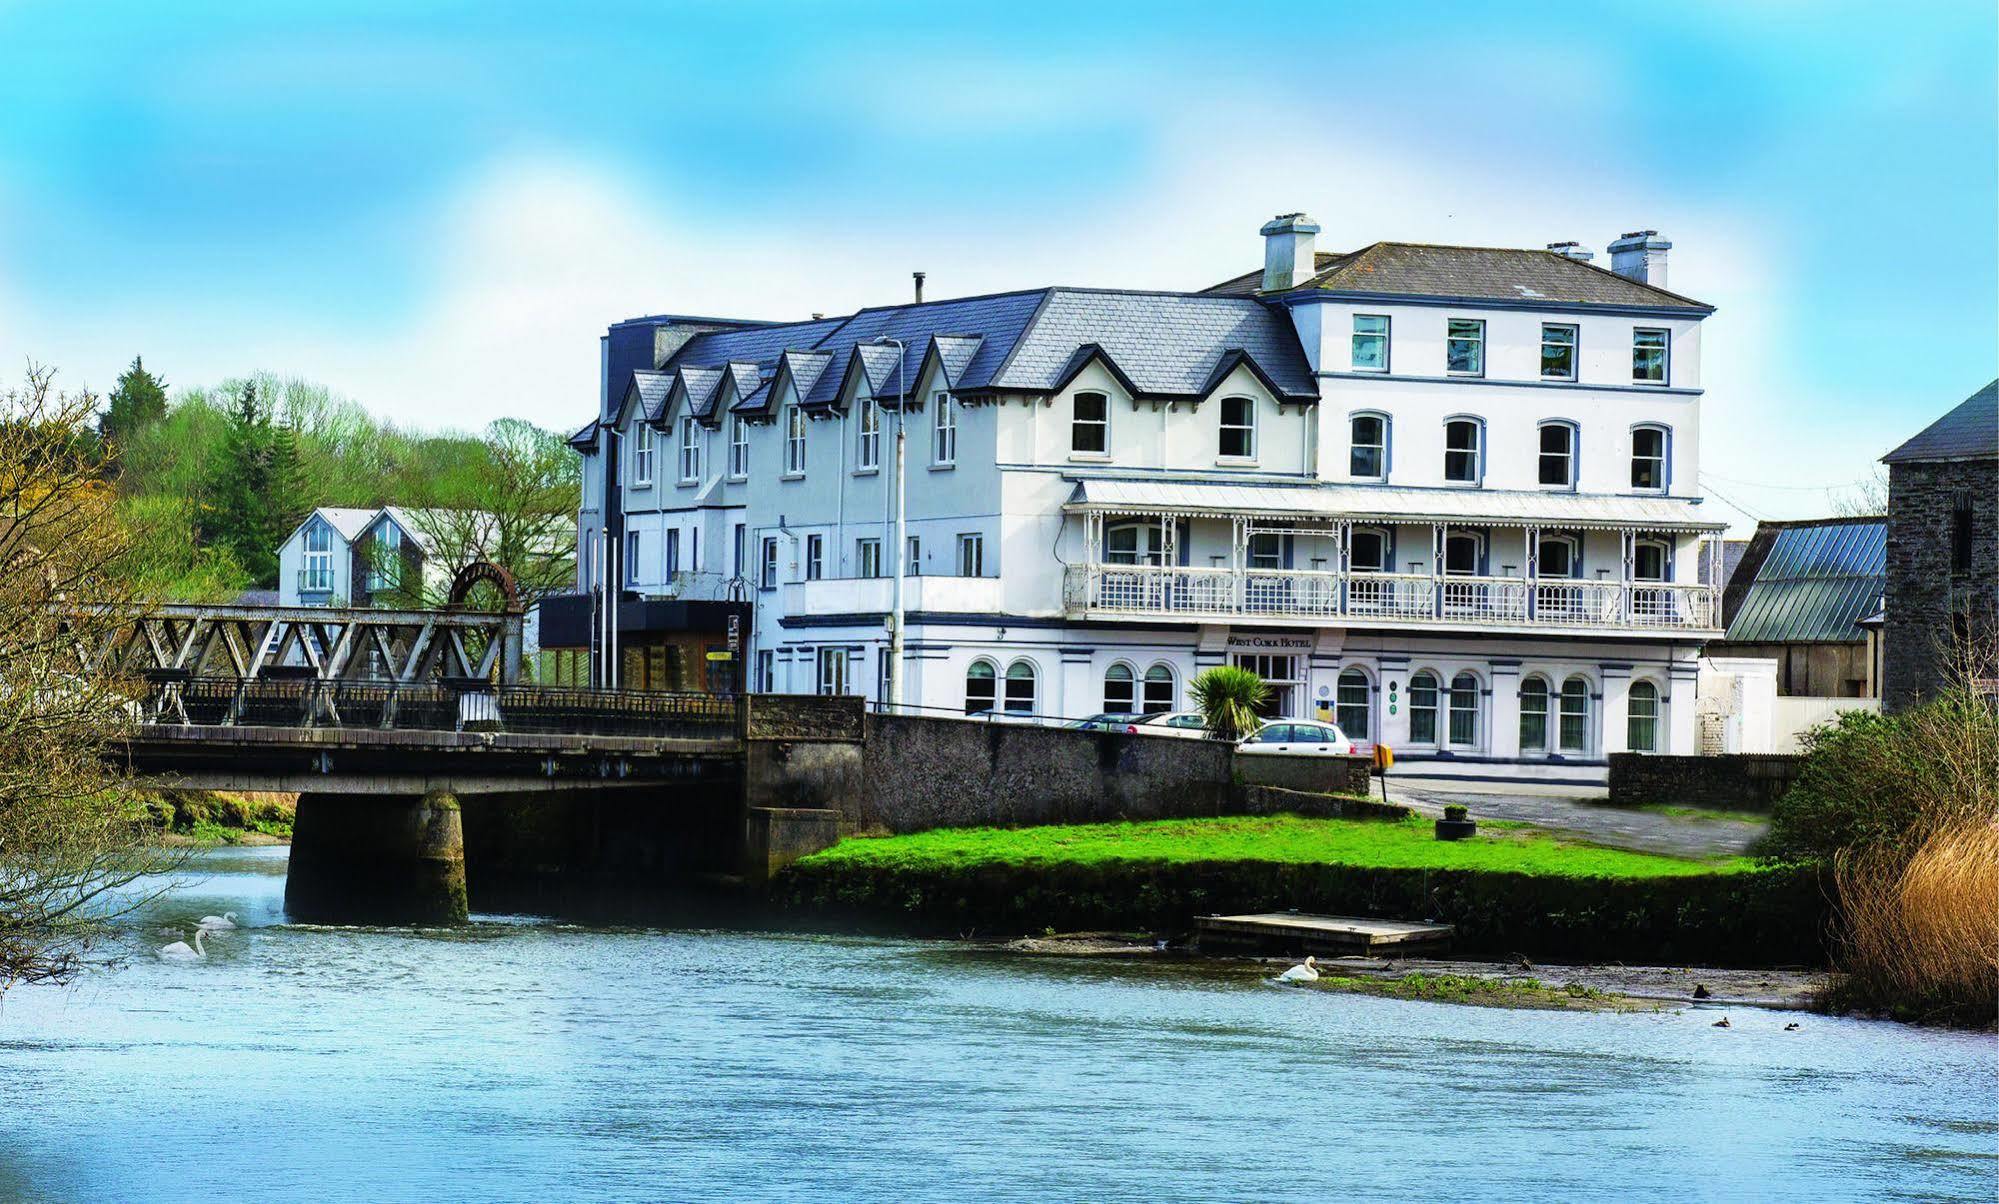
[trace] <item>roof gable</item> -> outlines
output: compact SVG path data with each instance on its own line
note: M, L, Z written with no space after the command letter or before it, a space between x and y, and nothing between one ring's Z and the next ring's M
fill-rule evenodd
M1950 411L1882 458L1887 463L1963 460L1999 457L1999 379L1976 392Z

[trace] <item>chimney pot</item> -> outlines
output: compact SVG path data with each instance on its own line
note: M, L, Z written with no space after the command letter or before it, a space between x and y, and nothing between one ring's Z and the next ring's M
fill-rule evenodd
M914 302L920 305L923 301L923 293L926 274L922 271L916 271L912 273L914 288Z
M1663 289L1667 287L1667 262L1672 243L1658 235L1656 230L1647 229L1625 233L1608 247L1612 271L1635 281Z
M1595 253L1574 241L1567 241L1547 244L1547 250L1581 262L1587 263L1592 261Z
M1260 228L1266 244L1266 261L1261 287L1262 291L1274 291L1297 287L1316 274L1315 237L1321 228L1303 213L1279 214Z

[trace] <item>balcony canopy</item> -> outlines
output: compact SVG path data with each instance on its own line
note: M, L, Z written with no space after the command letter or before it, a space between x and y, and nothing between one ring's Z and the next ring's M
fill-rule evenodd
M1661 531L1720 532L1727 524L1696 517L1694 505L1684 499L1556 492L1398 487L1337 484L1264 484L1167 481L1152 479L1085 478L1077 480L1066 508L1072 512L1123 515L1171 515L1201 517L1399 523L1440 522L1484 526Z

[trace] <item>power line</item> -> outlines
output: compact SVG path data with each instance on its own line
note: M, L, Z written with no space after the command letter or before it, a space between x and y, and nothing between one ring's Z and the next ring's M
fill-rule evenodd
M1746 516L1759 522L1768 521L1768 516L1757 511L1714 488L1708 474L1700 473L1701 482L1716 497Z
M1733 478L1703 470L1700 474L1703 481L1718 480L1734 486L1758 489L1810 492L1827 492L1858 487L1868 483L1868 477L1842 483L1822 485L1788 485L1757 482Z

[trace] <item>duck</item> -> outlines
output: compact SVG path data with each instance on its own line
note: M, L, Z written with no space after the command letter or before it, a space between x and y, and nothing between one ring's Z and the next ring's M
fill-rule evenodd
M1722 1028L1731 1028L1732 1026L1728 1018L1725 1016L1712 1024L1711 1027Z
M1801 1027L1798 1022L1789 1022L1784 1027L1783 1031L1790 1032L1798 1031Z
M1691 997L1697 999L1706 999L1711 997L1711 993L1705 985L1697 982Z
M162 960L175 961L184 961L203 960L206 956L202 941L204 931L198 926L194 933L194 944L191 948L185 941L176 941L161 947L158 951L158 955Z
M1315 957L1307 956L1302 964L1290 967L1278 976L1280 981L1293 982L1316 981L1320 976L1317 970Z
M198 925L200 929L212 931L229 930L239 927L235 921L236 913L229 911L220 916L210 915L201 918Z

